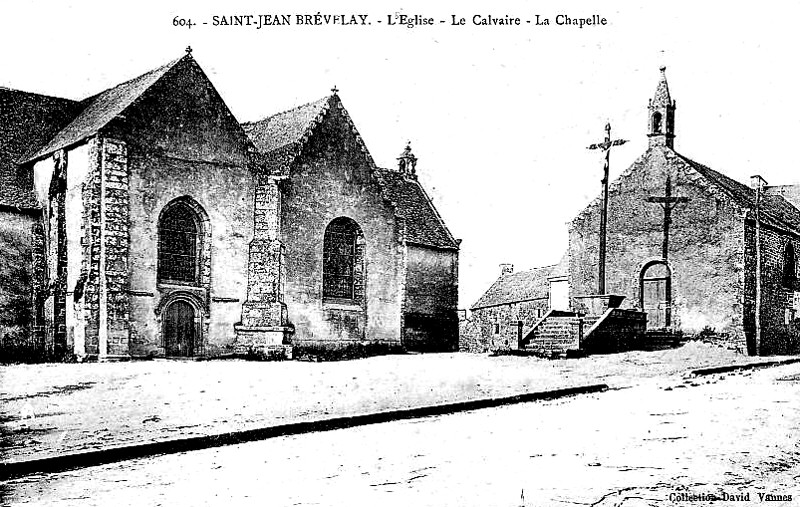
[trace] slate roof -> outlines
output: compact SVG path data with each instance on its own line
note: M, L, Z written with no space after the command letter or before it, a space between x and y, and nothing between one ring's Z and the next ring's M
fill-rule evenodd
M471 308L471 310L537 299L549 297L549 284L548 279L557 265L550 265L529 270L516 272L504 275L497 279L494 283Z
M42 158L58 150L69 146L81 141L94 134L129 106L182 59L192 57L187 54L164 65L133 79L120 84L82 101L83 111L54 137L49 143L39 149L34 148L25 158L23 162Z
M741 206L754 209L756 201L756 193L754 189L733 179L688 158L682 155L678 154L681 159L708 180L725 191ZM780 195L767 194L762 195L760 214L765 223L771 221L800 233L800 211Z
M242 127L258 149L265 154L281 148L298 144L307 136L314 126L319 122L329 107L330 95L320 99L274 115L255 122L242 123Z
M76 115L81 107L80 102L0 87L0 205L26 209L34 209L39 207L34 191L17 178L17 161L33 146L39 146L47 141Z
M376 169L375 174L387 198L397 206L397 214L406 221L406 241L412 243L456 250L459 246L444 223L424 189L417 180L405 178L397 171L386 169Z
M287 168L299 153L303 145L323 119L334 100L338 100L334 94L257 121L242 124L243 129L259 151L266 155L268 161L279 168ZM386 169L374 168L374 173L387 199L395 204L397 215L406 221L406 242L448 249L457 249L458 245L441 218L430 199L418 181L404 178L399 172Z
M79 102L8 90L0 88L0 118L3 122L0 131L0 204L38 207L34 193L15 184L17 163L34 161L77 143L93 135L126 109L180 61L191 56L185 55L164 65ZM338 96L331 95L258 121L241 124L243 129L267 163L277 168L287 168L327 112ZM417 181L403 178L398 172L374 168L374 173L387 199L395 203L397 215L405 219L408 242L441 248L457 249L458 245L439 215L430 199Z

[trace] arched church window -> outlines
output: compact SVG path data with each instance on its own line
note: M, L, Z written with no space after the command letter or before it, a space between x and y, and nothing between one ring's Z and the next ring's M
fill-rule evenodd
M363 236L357 223L351 219L344 217L340 217L333 220L327 227L324 235L323 256L323 298L347 299L352 300L357 298L359 282L363 283L363 254L361 246Z
M657 112L655 112L652 117L652 132L655 133L661 133L662 127L662 117L661 113Z
M199 259L201 230L199 217L187 204L179 202L169 206L161 215L158 230L158 282L171 282L187 284L196 284L199 280Z
M796 260L794 248L792 243L790 240L786 245L784 252L783 267L783 275L782 279L784 287L793 288L796 280Z

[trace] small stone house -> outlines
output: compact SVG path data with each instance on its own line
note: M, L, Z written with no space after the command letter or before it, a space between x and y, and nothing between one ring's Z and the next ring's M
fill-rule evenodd
M535 268L530 270L514 272L512 264L501 264L501 275L479 299L471 307L470 332L464 333L460 338L462 350L478 352L507 349L516 349L524 337L536 323L543 319L551 308L565 309L568 305L566 282L566 272L567 264L565 256L559 264Z
M0 283L0 315L6 325L37 333L54 358L203 357L255 352L285 355L298 347L330 349L367 345L418 350L453 350L457 347L458 241L454 239L417 178L417 159L408 146L398 158L398 169L378 168L336 92L319 100L250 124L237 121L190 52L174 61L80 102L0 89L1 117L14 119L0 127L2 174L0 247L20 257L26 278L14 277L4 258ZM26 297L13 309L8 294Z

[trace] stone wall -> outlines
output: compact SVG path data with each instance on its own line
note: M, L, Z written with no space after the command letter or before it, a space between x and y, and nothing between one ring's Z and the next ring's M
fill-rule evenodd
M407 349L420 350L454 351L458 349L458 318L456 313L458 301L458 252L453 250L443 250L413 245L408 245L407 252L406 297L404 308L404 331L403 342Z
M747 243L745 260L747 268L747 276L745 281L744 326L748 352L752 354L757 352L762 355L783 354L797 354L800 350L800 285L797 281L798 277L796 261L794 266L795 282L786 286L784 282L784 253L787 243L792 242L796 254L800 249L800 238L782 229L763 224L760 231L761 255L761 342L757 348L755 342L755 300L756 296L755 221L748 220L746 228Z
M664 196L667 169L672 173L673 195L689 197L688 203L678 205L673 211L670 233L669 261L672 272L672 327L692 334L708 327L733 337L741 335L742 322L743 244L743 210L725 193L710 185L693 170L666 148L652 148L610 186L607 242L606 293L626 295L623 308L636 308L640 306L639 278L645 262L662 258L663 226L664 213L660 205L646 201L649 195ZM598 198L570 223L570 297L597 293L598 238L600 204Z
M333 100L333 105L295 162L288 178L281 183L282 199L281 239L285 248L286 270L285 298L289 321L296 329L292 343L367 340L399 343L401 338L401 305L404 298L404 249L401 236L402 226L397 223L392 206L384 199L377 181L371 170L372 162L345 114ZM363 232L366 258L366 298L363 305L353 301L322 300L323 237L328 224L337 217L346 217L355 221Z
M125 140L130 168L130 246L129 265L131 276L129 286L131 326L130 353L135 356L164 355L162 336L162 315L168 304L177 299L187 301L195 308L199 338L195 343L194 354L211 356L233 352L234 326L241 318L242 305L246 297L248 245L253 236L254 183L247 151L248 141L236 120L198 66L192 60L185 60L176 66L155 85L122 117L115 120L106 128L108 136ZM166 206L178 198L194 209L202 223L199 282L195 285L158 284L157 279L159 217Z
M520 331L524 332L546 315L549 304L548 297L478 309L472 311L471 320L479 333L479 338L467 336L460 338L460 349L473 351L500 350L515 350L519 348L519 340L525 336L520 336Z
M0 212L0 362L22 360L32 360L45 355L44 342L37 343L31 329L35 315L34 308L34 299L35 281L41 274L37 272L34 260L34 250L36 246L34 229L38 227L39 217L34 213L24 213L3 208Z

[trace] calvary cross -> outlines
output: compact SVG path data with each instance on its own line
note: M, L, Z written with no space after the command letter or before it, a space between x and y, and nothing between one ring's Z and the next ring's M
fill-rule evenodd
M666 175L665 196L655 196L651 195L647 199L648 202L660 204L664 210L663 227L662 259L666 261L668 259L669 239L669 233L671 221L671 211L680 203L685 203L689 201L689 197L680 196L672 197L671 174Z
M598 290L599 295L605 294L606 237L608 204L608 188L610 157L610 151L612 146L619 146L627 142L627 140L619 139L611 140L611 127L609 122L605 125L606 135L604 142L591 144L587 149L596 150L600 149L605 151L605 155L604 175L601 181L603 186L602 201L602 207L600 221L599 267Z

